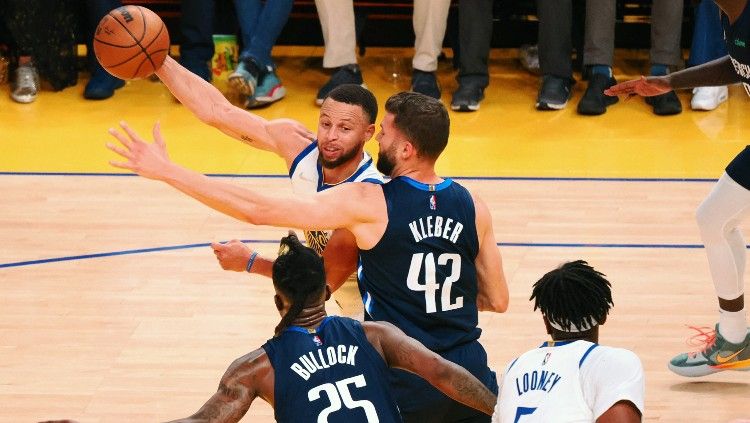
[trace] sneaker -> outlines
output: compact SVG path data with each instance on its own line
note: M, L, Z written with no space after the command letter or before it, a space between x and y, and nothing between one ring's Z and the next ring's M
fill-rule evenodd
M455 111L462 111L464 112L475 111L479 109L479 103L484 99L484 87L480 84L461 81L457 89L453 94L451 105L451 109Z
M578 104L577 110L579 114L586 115L600 115L605 113L608 106L615 104L618 100L617 96L612 97L604 94L604 90L616 84L616 80L612 77L607 75L596 73L592 73L589 78L588 86L582 98Z
M356 84L365 87L360 69L357 64L349 64L338 68L331 76L331 78L320 89L317 94L316 103L319 107L323 102L329 93L335 88L344 84Z
M95 100L107 99L113 96L115 90L124 86L125 82L122 80L113 76L102 68L97 68L92 75L84 90L84 98Z
M229 75L228 79L229 85L243 95L248 96L252 96L255 92L258 82L262 73L262 68L251 57L240 61L234 72Z
M538 45L531 45L525 44L520 46L519 51L519 57L522 67L528 71L535 74L540 74L540 67L538 49Z
M726 341L719 332L717 323L715 331L705 328L692 328L699 332L689 340L689 343L697 341L705 346L702 350L678 355L671 360L668 366L670 370L679 375L689 377L699 377L725 370L735 370L746 371L750 370L750 331L746 336L745 340L737 345Z
M552 75L545 75L542 79L542 83L538 95L535 108L542 111L547 110L560 110L564 108L570 98L572 89L575 81L569 78L563 78Z
M19 66L16 70L14 89L10 97L15 101L21 103L31 103L37 98L40 81L38 73L35 67L31 64Z
M693 89L693 96L691 102L691 110L699 110L708 111L716 109L719 105L728 99L728 90L727 86L711 86L707 87L697 87Z
M646 103L652 106L654 114L661 116L675 115L682 112L682 107L679 99L674 90L660 95L645 98Z
M271 104L281 99L286 95L286 91L280 80L272 69L262 77L260 82L255 91L255 95L249 97L245 105L248 108L260 108Z
M415 69L414 68L412 75L412 80L411 91L423 94L439 100L441 97L441 92L434 72L427 72Z

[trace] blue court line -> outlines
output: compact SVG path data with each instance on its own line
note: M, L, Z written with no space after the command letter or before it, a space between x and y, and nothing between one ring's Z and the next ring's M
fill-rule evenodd
M198 243L170 246L127 250L71 256L6 263L0 263L0 268L5 268L26 266L56 262L79 260L114 256L149 253L155 252L209 247L211 243ZM572 248L617 248L640 249L700 249L704 246L700 244L638 244L616 243L612 244L604 243L516 243L502 242L496 244L501 247L535 247ZM240 240L244 243L265 244L276 244L279 240Z
M719 179L707 178L622 178L614 177L610 178L604 177L550 177L496 176L448 176L448 178L460 180L514 181L591 181L614 182L715 182ZM0 172L0 176L101 176L132 177L137 175L130 173L108 173L104 172L100 173L95 172L91 173L83 172ZM288 178L288 174L243 174L221 173L209 173L208 176L217 177L248 178Z

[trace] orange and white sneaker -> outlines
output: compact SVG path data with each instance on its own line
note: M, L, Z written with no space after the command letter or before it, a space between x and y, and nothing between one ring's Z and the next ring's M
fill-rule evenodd
M668 366L670 370L679 375L689 377L699 377L726 370L750 371L750 331L742 342L738 344L731 343L723 338L719 332L717 323L715 331L714 329L691 327L699 333L692 337L689 342L698 342L704 345L703 350L678 355L671 360Z

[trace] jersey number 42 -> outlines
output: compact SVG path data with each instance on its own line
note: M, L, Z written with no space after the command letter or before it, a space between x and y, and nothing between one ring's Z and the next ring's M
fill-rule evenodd
M461 256L458 254L448 253L440 254L436 261L433 253L415 253L412 258L407 278L407 287L414 291L424 291L426 309L426 313L433 313L437 311L437 292L440 291L440 311L446 311L463 308L463 297L459 296L453 300L451 298L451 290L453 283L460 279L461 267ZM440 282L436 280L436 266L450 266L450 271L445 279ZM420 276L422 272L423 263L424 265L424 283L420 283Z

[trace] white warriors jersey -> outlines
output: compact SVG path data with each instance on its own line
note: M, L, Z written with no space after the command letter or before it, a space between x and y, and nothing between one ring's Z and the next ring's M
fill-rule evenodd
M297 193L312 193L321 191L343 183L352 182L367 182L380 184L384 183L384 179L373 163L373 159L365 152L355 172L344 180L336 184L325 184L323 175L322 166L319 160L319 153L317 141L313 141L294 159L289 171L293 190ZM304 231L308 246L321 254L333 231L327 230L320 231Z
M604 346L581 340L574 341L546 342L539 348L526 352L508 365L501 379L498 400L492 420L493 423L574 423L592 423L616 403L623 400L632 402L642 414L644 406L644 377L641 362L632 351Z

